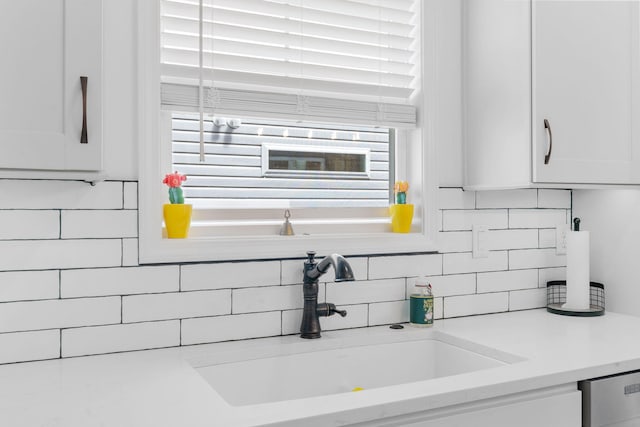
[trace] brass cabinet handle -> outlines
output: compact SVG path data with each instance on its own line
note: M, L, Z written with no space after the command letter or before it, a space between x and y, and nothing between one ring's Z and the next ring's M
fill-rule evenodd
M550 124L548 120L544 118L544 126L547 132L548 142L548 150L545 156L544 160L544 164L548 164L550 160L552 151L552 133Z
M84 76L79 77L81 81L82 97L83 110L82 127L80 143L84 144L88 144L87 121L87 89L88 77Z

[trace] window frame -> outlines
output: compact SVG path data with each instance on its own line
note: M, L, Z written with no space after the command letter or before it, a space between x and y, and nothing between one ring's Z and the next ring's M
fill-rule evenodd
M351 235L337 234L282 236L277 235L168 239L162 237L162 205L168 202L166 191L161 181L171 164L171 149L165 149L170 133L170 121L162 120L160 105L160 39L159 0L139 0L138 5L138 96L139 182L139 264L189 262L302 257L308 249L321 253L339 252L344 255L411 253L436 251L439 218L437 208L437 166L435 144L435 134L437 114L435 96L426 96L426 88L437 88L435 68L435 22L431 22L427 38L425 32L426 25L420 25L422 50L418 63L421 85L414 97L418 112L418 127L414 129L397 129L398 140L405 139L404 150L398 149L396 155L396 171L407 171L397 178L411 182L410 200L415 206L419 231L406 234L388 232ZM425 21L427 8L423 7L421 21Z

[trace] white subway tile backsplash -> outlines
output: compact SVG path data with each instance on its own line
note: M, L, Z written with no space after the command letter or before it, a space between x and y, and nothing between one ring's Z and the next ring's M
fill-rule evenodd
M557 255L555 247L548 249L537 249L515 250L509 251L509 269L515 269L543 268L550 267L566 266L566 255Z
M60 213L56 210L0 210L0 240L29 239L58 239L60 236Z
M535 289L519 290L509 292L509 310L511 311L529 309L546 307L546 289L540 288Z
M50 300L4 303L0 304L0 332L7 332L62 328L95 325L100 325L120 323L121 319L121 297L104 297L100 298L85 298L61 300Z
M487 245L489 250L504 250L513 249L536 248L538 247L538 229L514 229L512 230L490 230L488 236Z
M201 291L155 294L126 296L122 297L122 319L124 323L139 322L155 320L164 320L230 314L231 310L230 290L219 290L217 291Z
M516 270L499 272L483 273L478 273L477 278L477 293L497 292L521 289L538 288L538 271L534 269L529 270Z
M137 193L138 189L138 185L137 182L124 182L123 196L123 209L138 209L138 197Z
M135 266L139 265L138 254L138 238L126 238L122 240L122 266Z
M117 239L83 239L79 240L46 240L0 241L0 271L15 270L37 270L75 268L88 268L120 266L121 262L121 241Z
M493 293L446 297L444 300L444 306L443 308L444 314L447 318L491 313L503 312L508 310L509 298L508 292L501 292L499 293Z
M538 208L548 208L571 209L571 190L542 189L538 189Z
M203 264L185 265L181 266L181 290L195 290L239 288L248 287L271 286L280 284L280 261L267 261L265 262L234 262Z
M476 208L480 209L487 208L533 208L537 207L537 189L519 189L515 190L489 191L481 191L476 194Z
M539 287L546 287L548 281L561 280L566 280L566 267L558 267L554 268L542 268L538 270L539 274Z
M54 299L59 298L59 272L55 270L47 270L45 271L15 272L4 272L0 273L0 302L5 302L31 300Z
M0 194L11 196L0 199L0 209L121 209L123 205L123 187L122 182L100 182L93 186L87 183L78 181L48 180L0 180Z
M373 257L369 258L369 279L395 278L401 277L442 274L442 254L422 254L420 255L407 255L389 256Z
M303 300L302 285L289 285L287 286L275 286L252 288L234 289L232 295L233 305L232 303L232 314L255 312L294 309L303 307ZM324 291L323 285L320 285L319 295L323 295ZM322 301L321 296L318 300Z
M539 237L538 248L556 248L556 229L539 229Z
M127 351L151 349L176 346L180 345L180 320L175 320L167 321L151 322L64 329L62 331L62 357L70 357Z
M476 273L471 274L448 275L440 276L430 276L426 278L432 286L434 296L442 297L446 296L472 294L476 292ZM407 296L411 293L415 284L415 278L407 278Z
M409 300L404 300L402 301L394 301L369 304L369 326L388 324L408 322L409 320Z
M444 298L440 297L435 297L434 300L434 320L437 319L442 319L444 315L443 310L443 308Z
M326 288L326 301L337 305L354 304L373 302L391 301L404 300L406 296L405 283L405 279L401 278L399 279L388 279L364 281L333 283L327 283Z
M94 269L66 270L61 272L61 298L96 296L141 294L148 293L177 292L179 288L179 268L176 264L167 266L137 267Z
M294 310L288 310L282 311L282 335L289 335L296 334L300 333L300 329L303 309L296 309Z
M212 317L207 317L182 320L182 344L186 345L244 339L281 335L281 311L273 311L261 313L241 314Z
M558 209L513 209L509 211L509 228L555 228L556 226L566 224L566 211Z
M438 232L439 252L442 253L467 252L472 252L472 235L471 231L450 231L446 232Z
M82 238L118 238L127 237L132 238L137 237L137 211L133 210L63 210L61 218L61 236L63 239Z
M443 274L471 273L476 272L494 271L507 270L509 265L507 251L490 251L488 257L484 258L473 258L471 253L455 253L443 255Z
M281 261L281 284L287 285L292 284L302 284L303 278L304 263L305 259L298 259L294 260L285 260Z
M0 180L0 191L9 196L0 200L0 219L12 225L0 229L0 363L166 347L299 333L303 302L301 281L304 259L139 266L137 218L138 182L123 181L103 182L94 187L75 181ZM571 220L571 191L534 189L482 192L464 191L460 188L440 188L437 216L439 253L347 257L355 273L355 282L334 283L333 269L320 279L318 300L331 302L348 311L348 317L333 316L320 319L323 331L408 321L408 298L417 276L426 276L434 291L435 319L544 307L547 280L564 280L566 257L555 255L555 226ZM472 225L489 226L488 258L472 258Z
M0 364L29 361L52 359L60 357L60 329L49 330L22 332L0 334Z
M438 201L440 210L453 209L475 209L476 199L476 192L470 191L464 191L460 188L440 188L438 192Z
M473 225L482 226L486 226L492 229L504 229L508 228L508 211L505 209L489 209L485 210L448 210L442 211L443 219L443 231L455 231L472 230Z

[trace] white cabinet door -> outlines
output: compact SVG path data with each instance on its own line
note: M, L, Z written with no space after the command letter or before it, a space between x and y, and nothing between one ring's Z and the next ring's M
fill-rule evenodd
M102 0L21 0L17 1L3 1L0 7L0 51L2 55L0 70L0 168L5 169L98 171L102 166ZM83 116L83 100L80 76L87 76L87 143L81 143Z
M639 6L637 1L578 1L534 0L532 5L533 57L532 87L533 103L532 127L533 137L533 181L541 183L591 183L606 184L639 182L632 169L638 166L638 149L640 145L640 135L637 128L639 110L636 105L640 80L638 62L640 51L638 39Z
M399 426L408 427L466 427L471 426L490 427L580 427L582 423L582 395L575 383L499 397L416 413L404 415L357 424L358 426L381 427Z

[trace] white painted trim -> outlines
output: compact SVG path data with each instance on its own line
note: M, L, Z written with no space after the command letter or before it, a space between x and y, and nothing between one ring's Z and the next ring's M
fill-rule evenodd
M358 235L330 234L311 236L261 236L220 238L162 239L162 204L167 201L164 187L161 183L163 174L169 172L170 150L157 149L166 143L159 131L160 116L159 47L159 0L138 0L138 77L140 201L139 210L139 260L141 264L156 263L277 258L302 256L308 250L315 250L320 253L340 252L345 255L426 252L437 250L435 241L437 234L437 160L435 156L439 94L435 66L438 54L435 42L437 29L435 20L431 18L426 26L421 26L423 40L429 41L419 61L424 89L415 98L419 113L418 119L422 128L400 131L406 134L406 164L412 168L406 179L413 183L410 194L410 202L416 206L419 224L414 224L416 231L409 234L379 233ZM428 6L424 4L424 18L432 16Z
M303 177L358 179L370 178L370 149L339 147L305 146L280 145L276 144L266 143L262 145L261 165L262 169L262 176L272 176L298 178ZM306 170L282 170L269 168L269 155L271 151L282 151L327 154L353 154L365 156L365 171L361 172L320 171Z

